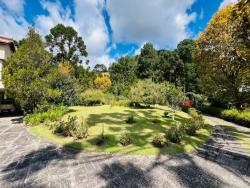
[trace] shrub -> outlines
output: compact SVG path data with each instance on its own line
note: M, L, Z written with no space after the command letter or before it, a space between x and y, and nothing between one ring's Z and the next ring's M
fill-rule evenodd
M163 117L168 118L166 117L170 117L170 116L169 112L164 112L164 113Z
M111 106L117 106L130 107L131 105L131 101L127 100L121 100L119 101L115 100L111 102Z
M153 119L152 122L156 124L162 123L161 122L161 120L157 119Z
M190 123L193 122L197 128L198 129L203 128L205 124L203 119L202 115L201 115L197 112L195 108L190 108L188 111L188 112L191 117L192 121L190 121Z
M69 112L69 108L64 106L56 106L52 108L45 112L41 112L27 115L28 116L25 116L24 120L27 125L38 125L44 123L46 121L55 121L57 120L68 112Z
M75 116L68 116L68 117L67 121L60 121L56 124L54 126L54 133L58 133L64 136L71 136L78 139L85 138L88 136L88 127L89 127L87 123L83 118L79 121L79 119L77 122L77 117Z
M80 97L81 102L79 102L83 105L89 106L100 105L105 104L105 97L104 93L100 90L94 89L90 89L88 90L87 90L83 93L82 93Z
M156 147L163 147L165 143L164 140L165 140L163 135L159 134L158 134L154 135L154 136L152 140L152 144Z
M94 84L97 89L99 89L106 90L112 86L112 83L109 77L107 76L99 76L94 80Z
M166 133L166 138L170 141L176 143L180 143L182 139L184 134L183 133L183 127L182 127L179 125L172 125L168 130Z
M187 100L183 102L182 105L182 109L184 112L188 112L189 108L191 108L192 104L190 100Z
M131 116L130 114L126 121L126 123L131 124L135 123L136 121L134 117L135 116L131 114Z
M131 135L127 133L123 133L120 138L119 141L120 144L124 146L126 146L132 143L132 139Z
M229 121L231 121L237 123L238 123L245 126L250 127L250 109L247 109L243 111L240 111L236 109L231 109L229 110L223 110L221 113L221 117Z
M191 118L187 120L186 121L184 125L184 130L186 134L193 136L197 133L196 132L199 128L200 127L196 125L199 125L196 123L194 118Z

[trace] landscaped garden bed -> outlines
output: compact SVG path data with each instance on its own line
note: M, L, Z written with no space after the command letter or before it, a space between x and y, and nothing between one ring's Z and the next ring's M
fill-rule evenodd
M174 121L171 115L165 117L166 112L173 112L169 107L157 105L151 108L145 109L132 108L126 107L105 105L103 106L96 106L88 107L80 106L70 107L70 112L63 116L60 122L67 122L67 126L71 126L68 119L75 117L80 121L84 121L84 123L80 123L83 127L87 127L88 133L86 137L79 137L78 139L72 135L64 136L50 126L48 126L56 122L54 121L48 122L33 126L29 126L29 130L33 133L43 138L61 145L89 151L114 153L133 154L146 154L150 155L159 154L172 154L184 152L191 152L206 141L209 137L211 132L211 127L208 125L201 127L191 137L185 132L185 128L180 130L181 138L180 142L173 142L169 141L167 132L174 127L186 125L187 119L191 117L184 112L176 111Z

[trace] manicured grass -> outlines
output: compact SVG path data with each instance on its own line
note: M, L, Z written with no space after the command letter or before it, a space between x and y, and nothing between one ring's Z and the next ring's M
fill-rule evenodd
M65 120L68 115L75 115L79 117L84 117L90 126L89 131L89 138L75 141L72 139L53 134L46 126L34 126L29 128L31 132L35 134L59 144L70 147L83 149L89 151L114 153L139 154L146 154L150 155L161 154L173 154L183 152L188 152L192 151L207 140L211 132L211 127L207 125L205 129L199 130L197 136L185 136L183 142L180 144L172 144L160 149L154 147L151 143L153 136L158 133L164 134L173 120L171 117L167 118L163 117L164 112L172 110L167 107L159 106L149 109L137 109L125 107L113 107L106 105L103 106L87 107L78 106L70 108L72 112L64 116ZM132 135L133 140L133 144L124 147L119 144L119 137L123 132L127 132ZM107 142L102 146L96 146L96 142L98 137L101 133L104 126L104 133L108 138ZM183 112L177 111L175 117L175 121L181 122L188 118L187 114ZM126 120L130 115L134 115L136 122L132 124L127 124ZM155 121L155 119L161 120L159 122Z

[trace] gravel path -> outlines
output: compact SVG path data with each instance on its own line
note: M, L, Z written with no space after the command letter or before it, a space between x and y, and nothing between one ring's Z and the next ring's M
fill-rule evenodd
M139 156L100 154L62 148L56 145L40 139L28 133L18 117L9 117L5 118L0 118L0 188L21 187L26 187L30 188L37 187L66 187L71 187L75 188L82 187L152 187L171 187L175 188L182 187L192 187L196 188L201 187L240 187L238 188L250 187L250 173L244 173L237 170L229 165L224 165L204 159L196 154L182 154L171 157L161 156Z

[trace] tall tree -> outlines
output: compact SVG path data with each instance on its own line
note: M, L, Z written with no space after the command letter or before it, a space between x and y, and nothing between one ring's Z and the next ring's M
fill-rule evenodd
M164 50L160 50L159 53L159 61L156 66L155 70L156 80L159 82L168 81L176 84L180 84L181 83L181 79L183 75L183 62L179 57L178 53L176 51Z
M130 87L135 81L137 77L136 76L136 66L137 66L135 57L130 57L126 56L119 59L117 63L113 63L109 69L110 76L112 83L112 92L118 95L127 95L129 91Z
M247 3L243 6L237 3L236 5L232 4L223 8L218 12L217 12L208 25L204 33L201 34L196 42L196 46L194 56L198 64L199 71L202 76L202 86L207 95L213 97L226 99L239 107L244 103L249 103L250 97L249 89L246 88L250 86L250 52L249 43L246 43L242 38L241 32L246 31L245 36L249 31L245 30L245 21L249 26L249 20L250 4ZM249 15L247 17L241 15Z
M107 67L103 64L96 64L94 67L93 71L99 74L100 73L107 72Z
M51 57L49 53L45 49L45 47L39 34L34 31L31 27L27 36L19 47L18 51L15 53L5 62L3 70L4 83L7 95L15 99L24 111L28 112L32 112L39 103L51 97L55 94L61 94L53 91L50 83L51 79L52 70L54 70L49 61Z
M192 56L195 45L194 41L191 39L184 39L184 40L180 42L177 46L177 51L180 57L184 63L184 73L182 81L183 82L184 90L188 92L193 92L197 93L200 92L199 87L199 75L197 71L197 66L193 61L193 60Z
M138 62L137 74L139 78L143 79L148 78L152 78L154 77L154 73L155 65L157 64L158 60L158 58L157 51L156 51L151 43L146 43L141 50L141 53L139 57Z
M69 26L64 26L63 24L59 24L50 30L50 34L46 36L45 37L48 46L54 57L54 59L53 57L54 63L58 63L67 61L71 62L75 67L80 61L81 63L80 58L82 56L86 57L88 55L86 49L86 45L85 45L83 40L73 28Z

